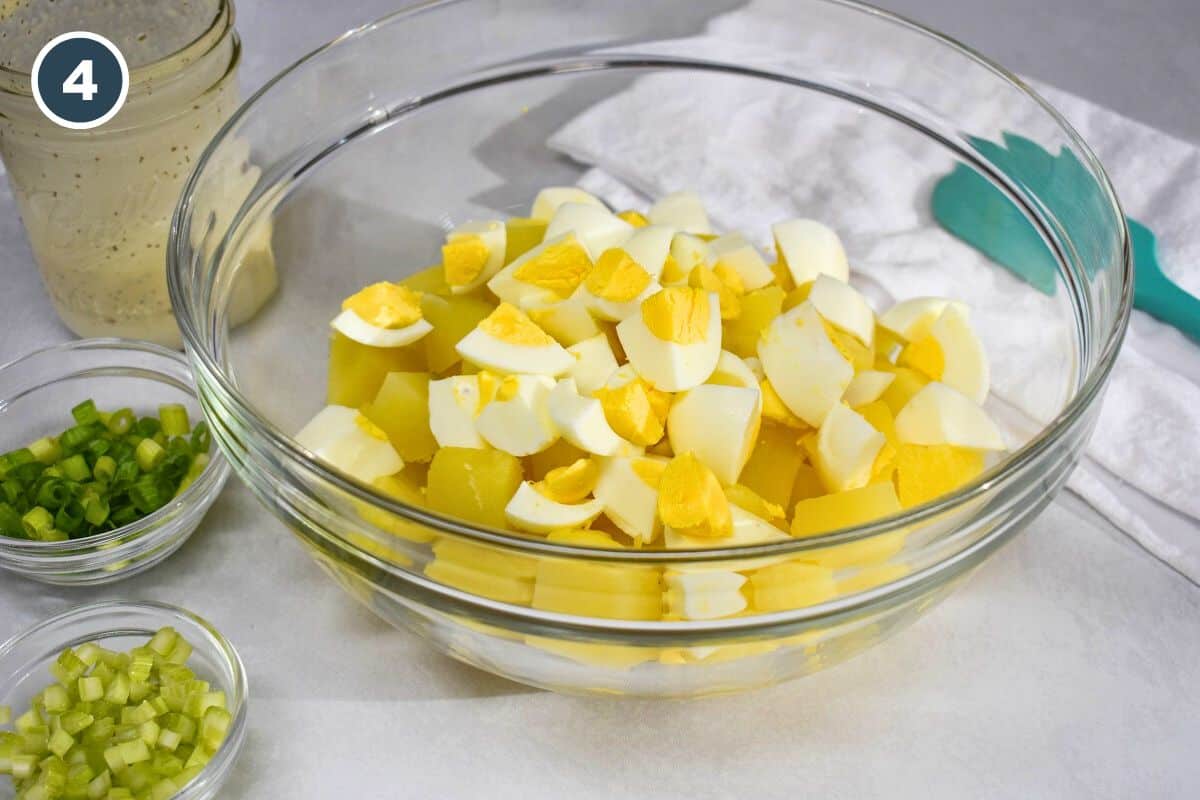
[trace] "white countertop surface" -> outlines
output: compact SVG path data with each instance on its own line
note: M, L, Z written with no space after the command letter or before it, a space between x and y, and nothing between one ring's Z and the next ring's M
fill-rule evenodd
M199 531L170 561L142 576L103 589L59 589L0 574L0 640L69 606L106 598L153 599L185 605L215 623L239 648L251 676L250 737L224 798L551 797L657 797L1190 798L1200 793L1200 590L1147 555L1079 502L1064 496L952 597L899 636L833 670L755 694L689 703L579 699L536 691L465 667L379 621L324 577L288 533L233 479ZM1184 138L1200 141L1194 98L1200 94L1200 7L1191 0L1059 0L968 0L890 0L885 6L945 29L1018 71L1043 79ZM393 5L385 0L240 0L238 22L247 48L242 81L249 89L341 30L377 18ZM0 362L69 337L45 298L7 186L0 183Z

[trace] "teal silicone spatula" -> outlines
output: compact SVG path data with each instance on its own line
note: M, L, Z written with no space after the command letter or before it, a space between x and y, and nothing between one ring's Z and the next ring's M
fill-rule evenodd
M1046 294L1054 294L1057 283L1058 264L1032 224L1011 200L980 174L962 163L935 184L931 200L933 216L944 228ZM1097 188L1077 159L1065 149L1056 158L1028 138L1005 133L1003 145L979 139L972 140L978 150L1011 177L1028 185L1069 225L1072 219L1086 213L1089 205L1101 201ZM1134 306L1200 342L1200 300L1181 289L1164 274L1158 262L1154 235L1145 225L1127 217L1136 268Z

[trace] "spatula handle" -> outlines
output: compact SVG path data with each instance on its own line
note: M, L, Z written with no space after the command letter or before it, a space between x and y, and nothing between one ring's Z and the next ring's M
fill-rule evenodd
M1176 328L1195 341L1200 343L1200 299L1188 293L1160 273L1152 273L1136 279L1134 306L1153 316L1163 322Z

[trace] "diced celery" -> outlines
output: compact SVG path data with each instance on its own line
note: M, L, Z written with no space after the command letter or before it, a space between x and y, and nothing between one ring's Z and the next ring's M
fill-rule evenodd
M86 701L101 700L104 696L105 692L103 683L99 677L89 676L78 679L78 693L81 700Z
M61 727L52 733L48 742L48 749L60 758L64 757L75 743L74 738Z
M70 704L70 698L66 688L61 685L56 684L47 687L43 693L43 702L44 706L48 712L56 714L62 713L68 709Z

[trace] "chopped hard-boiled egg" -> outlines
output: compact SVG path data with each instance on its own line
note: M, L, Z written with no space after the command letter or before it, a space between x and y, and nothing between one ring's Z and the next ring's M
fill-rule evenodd
M748 604L741 590L748 579L736 572L712 570L694 570L677 568L667 571L664 575L666 612L669 616L687 620L717 619L734 615L744 610Z
M604 504L604 515L629 536L647 543L655 541L662 532L662 522L658 516L658 488L667 465L667 459L654 456L617 457L605 459L593 494Z
M543 300L527 300L522 308L535 323L563 345L573 345L602 333L602 329L585 304L585 295L581 287L566 299L547 302Z
M482 437L493 447L515 456L526 456L545 450L559 438L559 432L551 418L548 406L550 394L555 385L554 380L544 375L507 375L500 379L493 399L486 403L476 418L476 428Z
M721 324L719 302L717 296L692 287L668 287L644 300L639 311L618 324L617 331L621 344L636 372L656 388L665 391L678 391L695 387L706 381L715 368L721 351Z
M794 219L773 225L772 230L778 254L797 286L801 286L824 274L846 283L849 278L849 268L846 255L838 235L831 229L819 222L809 219Z
M665 196L651 206L646 216L652 224L668 225L688 233L708 235L712 232L708 217L701 200L695 193L688 191L680 191Z
M674 453L691 452L713 472L722 484L730 485L736 482L756 442L761 419L762 401L758 386L742 387L704 383L678 396L672 405L668 416L667 431Z
M967 308L964 304L938 297L915 297L897 303L878 317L878 324L899 336L906 341L911 341L922 337L928 333L933 324L949 305L957 306L965 315Z
M464 293L477 288L497 273L504 264L507 232L505 224L499 221L471 221L458 226L449 233L442 248L443 267L445 280L453 293Z
M698 266L713 266L717 261L709 243L703 239L687 233L676 233L672 239L668 262L659 280L665 285L677 285L686 282L692 271Z
M607 336L602 333L566 348L575 359L575 363L566 371L566 376L575 380L579 393L589 397L598 389L604 386L606 380L619 368Z
M842 403L838 403L829 411L819 429L817 437L817 471L828 492L840 492L862 487L869 482L876 459L886 440L885 435L872 426L865 418Z
M505 508L505 515L510 524L520 529L536 533L548 533L558 529L583 527L589 524L603 512L603 504L598 500L570 503L559 502L538 491L532 483L524 482L517 490Z
M657 502L658 514L663 524L686 536L702 538L721 538L731 535L733 528L730 504L716 476L693 452L686 452L675 456L665 467L659 482Z
M481 377L487 385L485 390L494 393L497 377L485 372L476 374L453 376L445 379L429 381L429 424L431 432L440 447L483 448L487 445L476 429L475 420L489 398L484 396L484 390L481 386Z
M503 301L522 308L531 305L543 306L563 301L571 297L593 267L593 258L574 233L566 232L560 235L549 236L540 244L520 256L497 273L487 283L488 288Z
M383 476L391 475L402 470L405 465L390 442L386 433L357 410L345 406L329 405L316 414L296 435L295 440L319 458L345 473L366 483L370 483Z
M637 312L643 300L660 289L654 277L631 257L627 251L621 248L612 248L602 253L593 269L587 277L581 289L586 307L598 318L609 321L620 321Z
M791 540L790 536L785 532L761 517L731 502L729 509L732 522L732 529L730 535L724 538L699 537L685 534L673 528L664 528L664 542L669 549L699 549L717 547L730 547L763 544Z
M611 375L602 388L594 391L594 396L600 402L607 420L617 434L635 445L646 447L656 444L664 437L667 416L671 400L669 395L654 388L626 365Z
M761 373L761 366L757 358L744 360L727 350L723 350L719 357L717 365L706 383L740 387L757 388L761 378L752 365L747 362L753 361Z
M332 321L331 326L347 338L368 346L383 348L401 347L413 343L431 331L432 327L422 316L420 294L405 286L387 282L380 282L367 287L343 301L343 311Z
M576 187L548 187L541 190L536 196L531 208L529 217L535 220L550 221L561 205L568 203L590 205L607 211L607 206L592 194Z
M865 298L849 284L825 274L815 277L808 294L808 299L822 317L837 327L853 335L861 342L869 347L873 345L875 328L875 317Z
M788 409L808 425L819 427L830 409L838 403L854 375L854 369L829 338L819 314L811 303L806 301L772 321L759 340L758 354L771 386Z
M657 282L660 278L669 255L676 229L670 226L660 225L652 225L638 228L620 247Z
M567 234L573 234L586 249L594 262L605 250L623 245L635 232L633 226L619 218L606 208L599 208L591 204L565 203L557 209L547 228L545 235L546 240L552 240Z
M575 360L562 346L533 322L527 315L508 303L502 303L458 343L456 349L463 358L479 366L507 373L520 373L558 376L573 367Z
M911 341L900 354L899 364L919 370L932 380L940 381L960 391L978 404L982 404L988 395L990 383L990 371L985 349L971 326L964 308L957 304L948 304L924 336Z
M842 400L853 409L873 402L879 398L895 379L895 373L876 370L863 370L855 375L843 394Z
M573 379L566 378L559 381L550 394L548 404L551 418L564 439L582 450L596 455L609 456L616 454L628 445L613 429L607 420L601 401L593 397L581 396Z
M738 232L722 235L709 243L710 251L715 261L715 265L725 265L739 275L745 291L749 292L770 284L774 279L774 274L754 245Z
M961 392L943 383L934 381L921 388L897 414L895 420L895 431L900 442L921 445L950 445L987 450L1004 450L1005 445L1002 433L981 407Z

